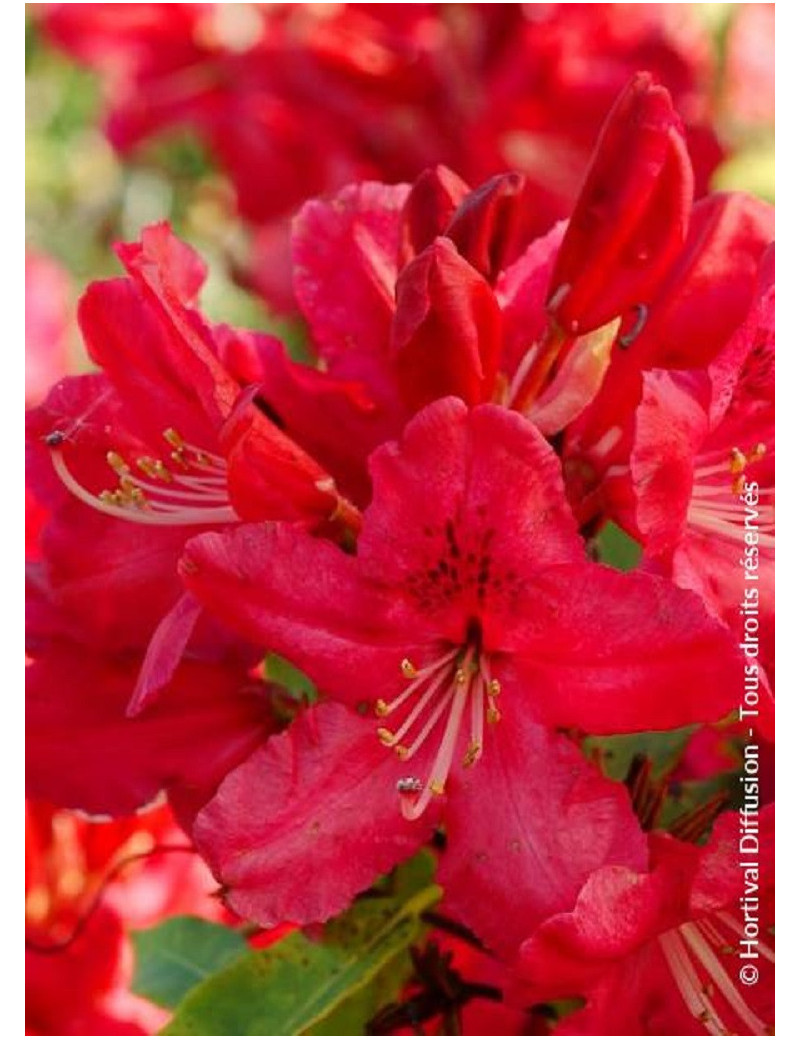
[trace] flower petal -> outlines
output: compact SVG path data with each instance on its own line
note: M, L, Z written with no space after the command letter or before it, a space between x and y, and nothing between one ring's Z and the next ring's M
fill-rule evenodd
M381 697L391 700L401 683L400 662L421 649L408 613L360 579L356 560L333 545L288 525L265 526L252 524L221 535L204 535L189 541L180 568L185 583L194 596L247 637L284 656L309 675L324 692L354 705Z
M504 691L503 718L489 729L482 757L474 767L452 774L445 815L448 842L439 873L449 907L496 950L511 954L542 920L571 906L590 872L606 864L642 870L646 863L646 840L630 807L624 786L605 780L569 741L532 721L529 714L510 703L514 690Z
M643 573L624 574L596 564L547 568L541 572L532 588L527 631L521 624L516 637L521 641L510 668L531 705L550 726L576 726L589 733L606 734L677 728L694 722L715 722L738 706L741 691L742 659L730 632L707 612L699 597L663 579Z
M287 921L299 924L323 921L345 908L355 895L421 845L429 833L431 822L408 823L400 813L396 785L405 767L378 742L369 723L338 705L328 704L311 709L284 733L270 740L225 780L217 795L198 816L194 834L199 848L224 886L228 903L237 913L266 927Z
M436 399L451 394L459 396L472 405L490 399L493 394L501 343L501 321L499 308L490 285L458 252L449 238L440 237L406 266L396 283L397 306L391 331L391 350L403 399L412 412Z
M295 293L316 345L332 372L342 378L360 379L371 387L382 387L386 393L386 366L390 324L394 308L394 287L398 271L400 214L409 189L406 185L388 186L368 182L344 188L331 202L313 201L306 203L295 220L292 239Z
M156 704L131 720L125 714L138 670L138 662L94 655L78 643L53 643L28 669L26 682L27 762L27 788L33 796L91 813L128 814L150 801L164 788L179 798L184 808L201 806L211 796L222 777L264 739L274 726L267 698L241 670L187 662L180 667Z
M565 497L558 459L543 437L523 417L490 404L470 410L462 402L449 397L426 408L408 424L399 443L382 446L369 460L374 489L373 502L366 512L357 552L365 573L378 584L404 586L411 601L431 618L452 616L453 638L460 641L465 617L482 605L510 625L512 591L549 563L583 560L584 551Z

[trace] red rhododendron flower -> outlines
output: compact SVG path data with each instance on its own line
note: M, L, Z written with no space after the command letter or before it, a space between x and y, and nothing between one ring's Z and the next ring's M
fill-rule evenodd
M551 278L549 309L556 321L568 332L588 331L602 325L651 296L680 252L687 230L693 191L693 176L681 125L667 90L654 85L651 76L641 73L629 84L609 114L562 243Z
M461 917L496 944L508 945L517 920L536 918L564 896L578 863L615 847L613 836L574 848L582 823L597 829L601 811L594 799L618 801L603 779L584 768L576 751L547 728L576 727L599 733L671 727L720 717L730 709L740 667L731 639L694 596L647 574L624 575L587 562L563 492L557 456L527 420L495 406L468 407L454 398L427 407L408 426L400 444L381 447L370 460L374 497L365 515L355 557L292 526L243 526L229 536L207 535L191 540L181 570L192 594L249 637L293 660L329 696L349 707L323 706L232 773L197 822L196 836L238 911L260 922L318 920L335 912L376 873L407 855L440 816L448 825L448 848L442 871L448 898ZM519 879L513 854L524 851L540 866L526 887ZM525 774L537 762L537 784L522 794L515 779ZM498 915L498 899L513 898L516 911ZM381 721L379 728L362 714L372 708ZM562 813L571 815L569 828L556 824Z
M640 399L642 371L653 367L703 365L719 351L745 315L761 253L773 234L772 208L742 195L712 196L689 211L691 174L677 117L666 92L641 75L631 83L609 120L575 212L565 232L557 227L509 263L509 248L531 204L519 175L499 175L472 192L445 167L425 172L409 190L368 184L346 189L332 202L307 203L294 223L293 248L295 293L329 373L362 382L390 425L438 397L454 392L472 404L491 399L522 411L548 436L568 427L565 452L571 498L582 519L591 520L613 500L616 466L628 463L635 409Z
M774 596L774 284L768 284L758 296L745 323L722 354L705 371L681 372L654 371L646 374L642 403L636 414L636 436L630 462L637 503L636 521L643 537L648 559L661 565L677 584L698 591L711 611L720 616L743 641L747 615L757 615L761 635L756 645L769 668L773 658Z
M741 902L743 887L739 814L726 814L717 821L709 843L701 849L660 834L653 835L651 872L640 875L623 867L607 866L588 878L572 910L545 921L522 947L520 970L531 983L525 994L532 1000L584 996L587 1006L566 1018L556 1032L566 1035L769 1035L774 1028L773 943L769 934L774 920L774 812L771 806L747 816L747 824L759 840L758 866L747 880L757 885L761 908ZM748 924L754 914L759 927L755 938ZM739 972L757 963L755 975ZM740 957L749 950L756 960Z
M549 320L546 308L546 288L564 228L557 226L547 237L534 241L516 261L502 267L509 206L498 207L497 198L521 200L507 191L515 175L499 177L470 193L465 185L459 203L451 192L454 175L441 167L423 174L410 190L403 186L359 185L345 189L330 203L316 200L304 206L295 223L293 242L296 294L328 373L342 380L357 380L364 386L381 419L374 425L384 439L396 435L417 409L443 395L458 394L471 405L495 399L519 408L547 434L559 431L585 408L597 391L609 362L618 322L570 340L554 375L550 371L557 359L551 355L535 389L526 382L532 361L549 348ZM526 384L525 402L519 401L521 383ZM378 441L362 441L373 448ZM489 270L489 280L478 269Z
M746 320L751 305L759 290L759 269L764 253L774 237L774 208L742 193L712 195L693 206L685 245L651 300L643 300L636 325L620 350L615 351L596 397L566 430L563 449L565 476L571 501L582 524L604 515L624 520L635 509L628 465L634 438L634 415L642 397L643 373L656 368L684 369L704 367L720 354Z
M357 512L338 491L331 476L245 393L246 386L264 376L267 363L280 376L288 363L276 357L277 345L265 338L210 326L196 308L196 296L205 274L200 259L162 224L144 230L141 243L118 247L130 277L92 284L80 304L79 318L91 356L104 368L103 374L69 378L56 386L45 402L29 416L30 478L36 492L53 512L44 540L47 574L64 608L65 589L79 570L103 577L94 603L78 588L83 608L88 608L107 637L108 619L122 620L124 645L145 646L164 617L147 662L139 703L168 679L193 633L199 611L184 600L175 572L175 560L191 531L248 518L302 519L312 524L357 522ZM357 423L361 404L351 387L335 388L340 406L329 423L350 415ZM122 618L105 600L126 594L137 597L136 619ZM297 378L308 406L315 393L314 380ZM209 637L201 631L195 635L194 650ZM91 622L82 614L77 627Z
M257 342L238 340L232 329L213 330L196 309L197 294L204 279L204 267L195 253L173 236L165 224L144 229L141 242L116 247L130 277L92 284L81 301L78 315L90 355L103 369L109 383L94 387L95 407L116 411L120 448L139 449L134 468L117 450L110 453L98 442L97 423L90 423L93 409L63 418L73 422L44 431L57 472L71 492L111 516L154 525L211 524L259 514L265 507L287 518L326 518L336 509L337 497L329 475L261 412L242 398L242 389L259 363ZM118 478L116 489L99 495L88 475L75 479L70 462L73 455L79 467L89 467L93 456L95 467L105 459ZM46 406L33 423L35 430L54 420L53 410ZM262 479L249 479L253 468Z

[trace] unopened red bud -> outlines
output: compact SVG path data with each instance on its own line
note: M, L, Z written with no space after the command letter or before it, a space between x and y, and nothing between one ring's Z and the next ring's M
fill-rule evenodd
M438 165L422 172L412 186L402 211L400 223L400 251L399 262L402 267L431 244L436 237L444 233L463 199L469 195L469 186L445 165Z
M510 172L492 178L467 196L461 203L444 233L455 243L460 254L493 285L497 278L518 236L526 181L522 173Z
M438 398L453 394L473 405L490 399L494 390L501 344L501 314L495 295L486 280L458 253L450 238L439 238L405 268L397 282L397 303L390 343L398 380L406 404L415 410Z
M681 124L667 90L654 84L649 74L639 73L622 93L604 125L585 181L558 255L549 288L549 309L555 321L568 334L583 333L599 327L636 306L650 300L682 247L686 235L693 191L693 176Z

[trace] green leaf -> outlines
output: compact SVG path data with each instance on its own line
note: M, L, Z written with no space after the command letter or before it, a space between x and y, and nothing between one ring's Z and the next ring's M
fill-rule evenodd
M278 654L269 653L264 660L263 671L266 680L282 686L295 700L308 705L315 703L318 699L318 695L315 685L304 673Z
M350 909L323 928L318 940L297 930L267 949L246 954L221 972L196 986L184 999L171 1022L162 1031L162 1035L364 1035L366 1023L380 1007L395 998L413 971L408 948L420 939L426 927L420 915L436 903L442 892L432 881L432 856L423 852L354 903Z
M641 546L614 523L609 521L603 527L594 540L594 545L599 561L622 571L628 571L636 568L640 561L642 553Z
M737 809L742 796L741 773L735 770L722 772L706 779L686 781L674 786L665 800L659 820L659 827L669 830L681 815L697 810L701 806L706 805L717 796L725 795L727 799L726 808Z
M151 929L131 932L135 951L136 963L132 991L167 1009L173 1010L188 992L201 981L219 971L249 949L243 935L219 924L188 916L177 916Z
M653 763L653 778L661 778L676 766L696 726L688 726L680 729L665 731L652 731L602 737L588 737L583 744L584 754L591 760L596 761L606 776L615 781L621 781L625 779L634 756L642 753Z

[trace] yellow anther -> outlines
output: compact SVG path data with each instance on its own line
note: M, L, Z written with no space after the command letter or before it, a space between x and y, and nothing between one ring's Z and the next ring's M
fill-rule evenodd
M185 446L185 442L179 433L173 428L168 428L163 431L163 437L172 447L179 451L181 451Z
M496 679L491 679L488 685L488 693L489 697L496 697L500 694L501 690L501 686L500 682Z
M147 476L151 478L157 478L166 481L171 481L171 476L169 471L161 460L146 456L137 458L136 463L137 467Z
M394 734L386 728L382 727L377 730L378 737L382 743L388 746L392 744L394 740Z
M730 456L730 471L732 475L737 475L743 472L748 460L746 455L737 448L732 448Z
M733 478L731 486L731 490L734 495L740 495L744 489L745 481L745 475L741 473Z
M487 710L486 717L488 723L493 724L499 722L501 718L501 714L494 704L491 704Z
M115 500L114 493L106 489L106 490L101 491L98 497L102 503L111 505L115 504Z
M193 454L193 459L198 465L207 467L211 465L211 458L205 451L195 451Z
M463 669L459 667L455 673L455 683L459 686L463 686L467 681L467 677L466 673Z
M156 464L156 460L147 456L143 456L136 459L136 466L147 476L152 478L157 475Z
M388 707L387 703L382 699L378 699L375 704L374 708L375 714L379 717L384 717L389 714Z
M752 462L762 460L766 454L766 445L763 443L758 443L750 452L748 456L748 461Z
M462 763L464 768L469 768L474 764L481 752L481 745L476 742L471 742L466 751Z
M445 792L444 784L437 781L430 783L429 788L432 793L436 796L443 796Z
M185 459L181 450L176 450L171 453L170 457L174 463L184 469L188 469Z
M134 482L128 475L123 473L121 474L119 483L120 489L124 494L129 496L133 494L134 490L138 490L137 486Z
M135 505L140 508L144 508L148 506L147 498L141 488L134 486L130 492L130 498Z
M418 673L416 668L408 658L404 658L401 663L401 671L405 678L412 679L416 677Z
M130 468L125 462L123 458L115 451L109 451L106 456L107 464L116 472L121 475L130 473Z
M394 749L397 755L401 760L406 760L409 756L409 750L406 746L398 744Z

